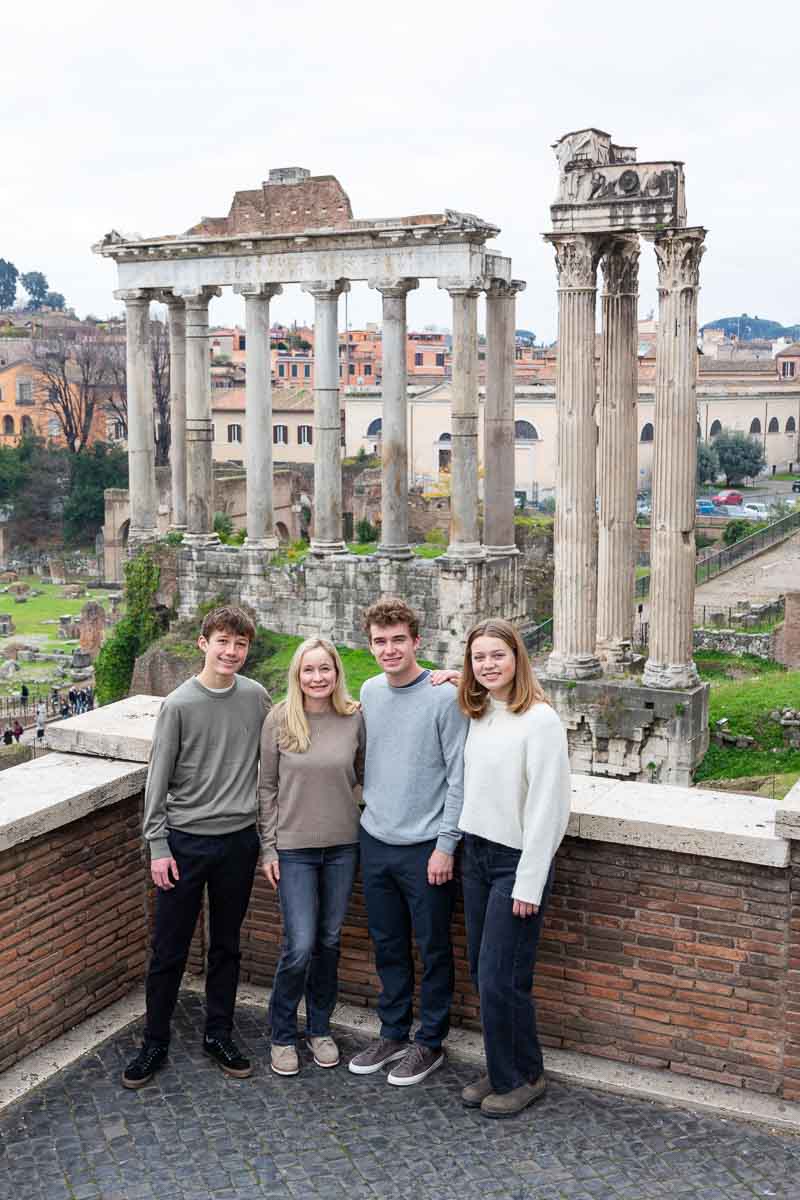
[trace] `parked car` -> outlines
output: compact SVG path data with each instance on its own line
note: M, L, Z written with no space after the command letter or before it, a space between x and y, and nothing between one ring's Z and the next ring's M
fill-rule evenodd
M757 502L747 502L742 505L745 513L749 515L751 514L759 520L768 521L771 517L771 510L765 503Z
M697 515L723 515L710 499L698 499L696 502L696 511Z
M800 478L798 478L793 480L792 485L792 492L796 493L800 492Z
M743 503L743 497L741 493L732 489L724 489L712 497L712 502L718 506L741 506Z

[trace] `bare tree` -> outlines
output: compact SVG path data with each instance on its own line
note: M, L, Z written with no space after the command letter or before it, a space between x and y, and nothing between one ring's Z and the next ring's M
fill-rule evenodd
M154 421L155 465L166 465L169 461L171 438L170 399L170 356L168 328L164 320L153 319L150 326L150 343ZM120 423L123 435L127 438L128 424L126 367L126 348L123 342L114 342L109 348L108 392L105 403L106 409Z
M49 329L45 327L33 343L36 397L41 406L58 420L63 437L71 453L79 453L88 445L95 416L108 375L108 347L106 339L94 329Z

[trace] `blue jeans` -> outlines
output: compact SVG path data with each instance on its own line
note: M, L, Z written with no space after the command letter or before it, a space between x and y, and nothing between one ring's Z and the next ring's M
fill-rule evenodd
M437 1049L447 1035L454 983L454 974L450 927L454 894L453 882L432 886L427 879L427 862L436 846L435 840L411 845L390 845L373 838L362 827L360 831L362 881L367 909L369 932L374 945L376 966L383 987L378 1002L382 1038L405 1040L408 1036L413 1016L414 964L412 952L412 929L423 965L420 993L420 1028L415 1037L419 1043Z
M495 1093L503 1094L536 1080L543 1070L543 1059L537 1031L532 991L534 970L544 912L553 881L552 865L537 914L526 918L514 917L512 895L520 851L466 833L462 871L470 975L479 995L488 1074Z
M329 847L279 850L279 895L284 933L282 954L275 974L270 1005L270 1017L273 1044L292 1045L297 1039L297 1010L304 993L306 1002L306 1029L309 1036L327 1036L330 1032L330 1018L336 1003L338 988L338 968L340 937L358 865L358 844L346 844Z

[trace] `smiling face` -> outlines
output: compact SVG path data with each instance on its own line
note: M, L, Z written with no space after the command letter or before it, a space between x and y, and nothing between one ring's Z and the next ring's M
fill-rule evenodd
M205 656L205 663L201 676L207 679L214 675L220 682L216 685L222 687L229 683L245 663L251 642L246 636L223 629L216 629L206 638L201 635L198 640L198 646Z
M516 671L516 657L513 651L501 637L483 635L475 638L470 648L471 665L477 682L487 689L490 695L497 700L506 701L511 693Z
M300 662L299 677L300 688L305 699L314 702L327 702L335 690L337 679L335 662L323 647L317 647L304 653Z
M420 643L419 637L413 638L407 623L400 623L388 626L371 625L370 630L370 648L376 660L386 674L389 684L393 686L403 686L411 681L421 672L416 660L416 653Z

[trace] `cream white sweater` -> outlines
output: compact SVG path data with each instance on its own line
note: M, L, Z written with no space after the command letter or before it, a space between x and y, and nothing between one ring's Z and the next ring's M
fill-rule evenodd
M512 897L539 905L550 867L566 829L570 812L570 771L566 735L557 714L548 704L538 703L522 715L509 712L506 705L490 698L490 707L482 719L470 721L465 750L464 806L458 826L464 831L521 851Z

